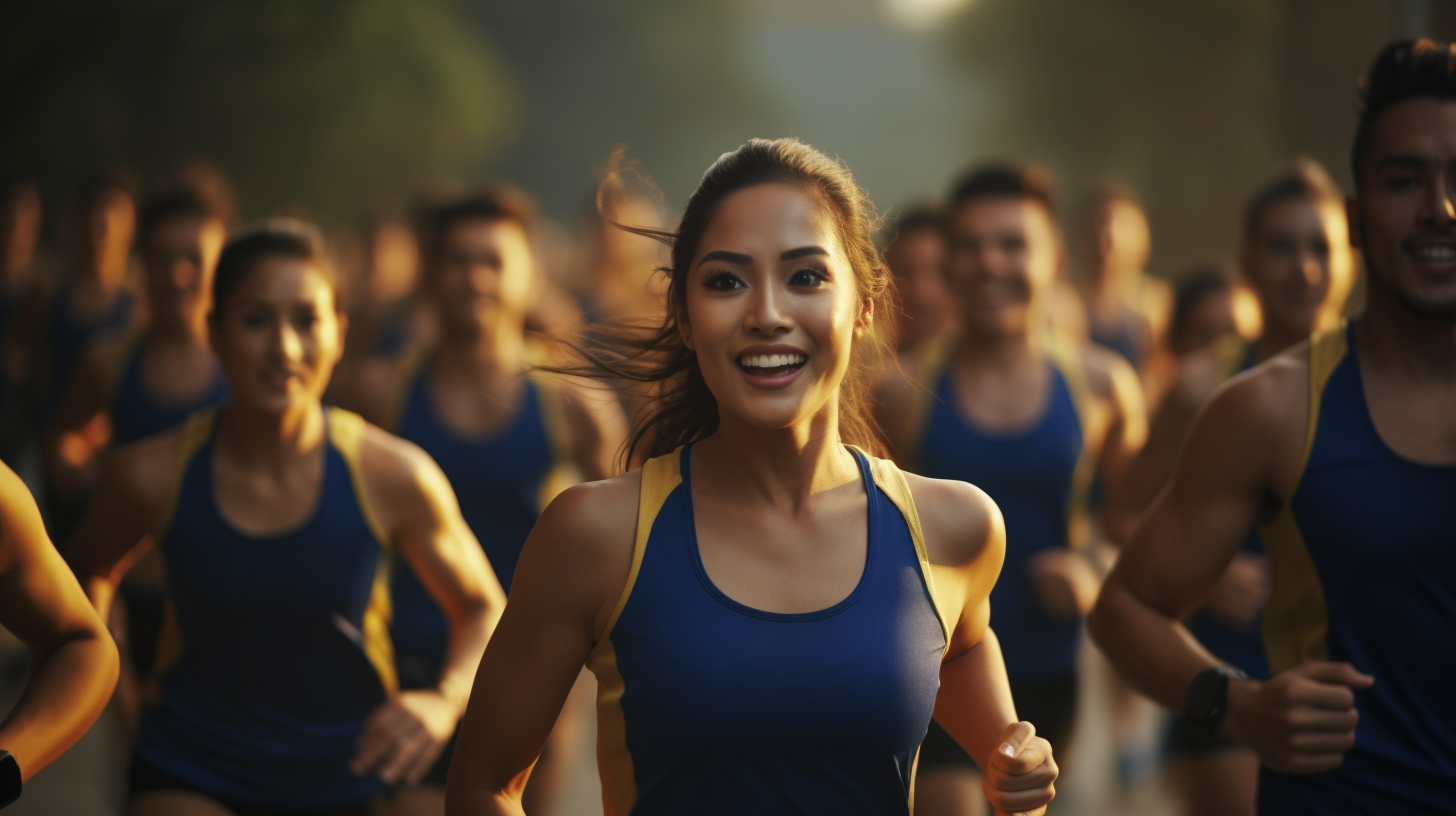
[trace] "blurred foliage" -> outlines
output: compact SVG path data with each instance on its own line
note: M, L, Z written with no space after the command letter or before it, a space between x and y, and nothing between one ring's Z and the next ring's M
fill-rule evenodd
M625 143L629 156L643 159L643 168L661 187L671 205L681 205L711 161L754 135L783 135L751 132L747 123L774 119L768 96L753 84L743 62L742 31L752 9L740 0L613 0L498 0L462 5L462 11L512 67L524 137L480 168L482 173L507 177L538 194L545 210L568 220L590 212L597 181L615 144Z
M326 218L350 218L380 200L407 194L424 179L456 174L483 161L506 142L514 130L513 97L493 54L447 0L128 0L55 0L4 4L0 22L0 171L40 179L53 202L84 174L104 165L127 164L154 176L168 171L182 158L214 161L235 181L244 215L251 217L282 208Z
M1111 174L1138 187L1148 203L1155 234L1154 272L1177 274L1187 262L1232 253L1244 198L1261 177L1299 152L1322 161L1349 190L1348 152L1357 112L1356 80L1381 47L1399 33L1408 0L1098 0L979 0L958 16L946 39L968 73L983 82L994 101L976 130L981 151L1048 162L1059 173L1065 192L1075 192ZM1424 3L1423 34L1452 38L1456 3Z

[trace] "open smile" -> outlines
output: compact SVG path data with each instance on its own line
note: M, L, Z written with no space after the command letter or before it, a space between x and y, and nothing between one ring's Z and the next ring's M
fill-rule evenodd
M809 356L801 350L789 348L775 349L750 349L740 354L735 362L749 384L759 388L770 389L782 388L794 380L807 362Z

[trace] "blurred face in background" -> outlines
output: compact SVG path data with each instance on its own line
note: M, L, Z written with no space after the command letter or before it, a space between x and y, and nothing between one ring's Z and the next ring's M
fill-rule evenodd
M1190 353L1209 348L1223 340L1239 333L1235 303L1236 293L1232 285L1205 291L1189 308L1186 318L1170 338L1170 347L1175 356L1182 357Z
M513 331L521 332L528 309L535 266L534 256L524 228L514 220L474 218L460 220L445 227L431 272L430 283L446 337L470 341L477 339L504 323Z
M1114 198L1098 205L1091 216L1088 238L1089 259L1094 270L1126 271L1142 271L1147 265L1151 247L1150 229L1145 213L1136 202Z
M82 234L83 260L90 270L99 274L103 283L114 286L122 283L134 234L136 214L134 204L130 196L118 189L101 193L83 215L81 224Z
M38 195L33 187L24 186L6 198L0 206L0 243L3 250L0 260L4 265L3 271L6 275L27 271L31 266L41 227L41 203Z
M947 323L951 311L945 279L946 241L942 231L932 226L924 226L900 234L886 250L885 260L893 276L902 314L897 316L896 340L901 350L915 347L940 333Z
M374 303L390 303L407 296L413 291L417 283L418 271L418 250L413 233L405 224L395 221L383 221L374 229L367 247L367 292Z
M211 291L213 274L226 237L225 227L220 220L196 215L178 215L165 218L155 224L143 241L142 252L146 276L147 293L153 321L174 326L199 325L211 308Z
M285 256L262 258L218 305L218 314L211 326L212 345L225 372L233 406L270 416L284 416L318 403L342 354L347 319L336 310L336 291L329 275L309 261Z
M1345 214L1339 202L1297 196L1268 203L1257 219L1241 258L1245 275L1260 302L1265 328L1287 333L1304 334L1336 325L1355 282L1355 267Z
M948 233L947 281L955 302L960 328L969 335L994 338L1024 335L1042 323L1039 317L1056 279L1062 260L1060 241L1049 211L1037 201L1019 197L975 198L956 207L951 216Z

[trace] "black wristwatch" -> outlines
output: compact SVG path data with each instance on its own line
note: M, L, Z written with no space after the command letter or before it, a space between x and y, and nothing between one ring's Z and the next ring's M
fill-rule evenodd
M1208 668L1196 675L1187 692L1183 708L1183 717L1189 725L1208 736L1214 736L1226 710L1228 684L1230 679L1248 679L1248 674L1238 669L1227 666Z
M8 751L0 750L0 810L8 806L17 800L21 795L22 783L21 771L16 760Z

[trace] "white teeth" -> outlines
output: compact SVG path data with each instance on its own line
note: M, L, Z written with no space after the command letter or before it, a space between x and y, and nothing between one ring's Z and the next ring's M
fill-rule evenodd
M1456 247L1444 246L1428 246L1414 248L1411 253L1421 260L1446 261L1456 260Z
M760 354L758 355L747 355L740 358L740 364L746 367L759 368L775 368L803 363L807 358L802 354Z

